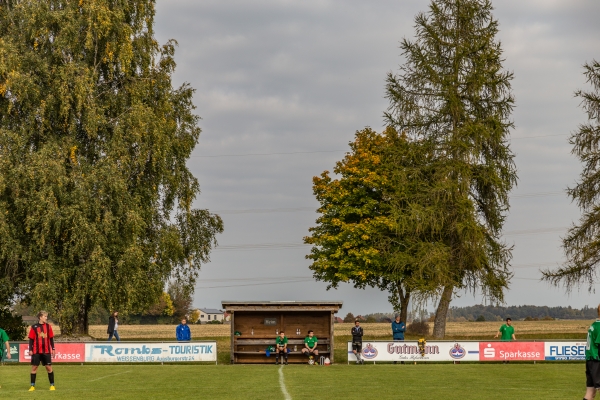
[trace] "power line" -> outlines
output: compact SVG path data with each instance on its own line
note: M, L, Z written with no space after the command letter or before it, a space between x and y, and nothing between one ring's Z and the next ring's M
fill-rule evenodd
M321 150L319 151L307 151L285 152L259 153L230 154L208 155L200 155L190 156L190 158L208 158L231 157L238 157L259 156L282 155L307 154L327 153L331 153L348 152L348 150ZM567 136L564 134L557 134L553 135L544 135L521 137L512 137L508 139L510 140L532 139L539 138L550 137L563 136Z
M553 196L557 195L564 194L566 193L563 191L553 191L551 192L546 192L528 193L513 195L509 197L512 198L520 198L539 197Z
M290 212L311 211L316 212L317 207L296 207L292 208L280 208L258 209L236 209L213 211L218 214L241 214L264 213L273 213Z
M321 151L308 151L286 152L260 153L233 154L208 155L204 155L190 156L190 158L208 158L229 157L236 157L259 156L282 155L305 154L328 153L333 153L346 152L349 150L323 150Z
M260 250L271 250L295 248L300 248L310 246L309 244L301 243L257 243L255 244L242 244L219 246L214 250L229 251L237 251ZM537 234L541 234L558 232L562 232L568 228L562 227L556 227L554 228L546 228L527 230L508 231L504 233L504 236L515 236Z
M231 251L257 250L263 250L282 249L304 247L309 245L302 243L259 243L255 244L241 244L233 245L219 246L214 250Z
M296 212L305 212L309 211L316 212L318 207L282 207L284 208L244 209L229 209L212 211L215 213L224 215L227 214L248 214L271 213ZM550 192L539 192L527 193L519 194L511 196L511 198L521 198L542 197L559 195L565 193L562 191L552 191Z
M552 266L556 266L560 263L555 261L556 262L537 263L521 264L513 265L510 267L519 269L534 268L544 267L548 266L548 267Z
M527 230L523 230L507 231L503 233L503 236L514 236L534 234L541 234L559 232L563 232L569 228L567 227L555 227L551 228L543 228Z
M313 280L311 277L310 279L294 280L284 281L274 282L258 283L246 284L230 285L212 286L198 287L195 289L208 289L221 288L240 287L255 286L268 285L281 284L294 283L298 283L311 281Z

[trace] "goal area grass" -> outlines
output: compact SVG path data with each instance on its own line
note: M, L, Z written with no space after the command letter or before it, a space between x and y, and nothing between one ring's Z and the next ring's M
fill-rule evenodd
M585 390L585 363L573 363L520 363L402 364L353 365L339 364L328 366L291 365L281 367L273 365L156 365L55 365L56 391L50 392L46 370L39 368L35 393L28 392L30 367L26 365L0 365L0 399L133 399L209 398L214 399L285 399L283 387L292 399L416 399L421 398L444 399L527 399L536 398L555 399L582 398ZM280 368L284 378L280 380Z

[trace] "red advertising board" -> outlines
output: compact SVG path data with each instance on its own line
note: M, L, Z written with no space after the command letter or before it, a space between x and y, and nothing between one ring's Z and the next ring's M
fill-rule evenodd
M85 356L85 343L55 343L55 356L52 360L53 363L60 362L84 362ZM20 344L19 362L25 362L29 363L31 359L28 348L28 344Z
M543 342L479 342L479 361L528 361L545 360L545 348Z

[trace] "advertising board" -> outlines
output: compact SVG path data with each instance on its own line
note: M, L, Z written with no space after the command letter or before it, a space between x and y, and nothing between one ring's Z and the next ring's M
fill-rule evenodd
M428 341L425 347L425 356L420 355L417 341L407 341L401 342L363 341L362 358L366 361L383 361L387 362L392 361L427 361L431 362L448 361L479 361L479 342L460 341L450 342ZM356 361L356 357L352 351L352 343L348 341L348 361Z
M581 341L577 342L544 342L545 352L545 360L550 361L556 361L585 360L585 356L586 342Z
M63 362L76 362L80 363L84 361L85 353L85 345L82 343L55 343L55 355L52 359L52 363ZM25 362L29 363L31 360L31 356L29 352L28 345L21 343L19 346L19 362Z
M480 356L479 361L535 361L544 360L544 353L545 351L543 342L510 342L479 342L479 346Z
M6 354L3 354L2 362L8 363L9 362L14 362L18 363L19 361L19 344L17 343L10 343L10 345L9 349L11 357L10 359L6 358Z
M145 342L113 343L85 343L85 362L92 362L129 363L136 362L217 362L217 347L216 342L202 342L180 343L177 342L167 343Z

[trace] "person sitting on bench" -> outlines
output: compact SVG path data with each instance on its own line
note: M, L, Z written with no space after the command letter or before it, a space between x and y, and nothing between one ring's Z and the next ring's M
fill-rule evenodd
M281 331L276 339L276 366L279 362L279 357L282 353L285 360L285 363L287 366L288 362L288 351L287 347L288 343L288 338L285 336L284 331Z
M302 353L305 354L310 357L312 355L316 356L317 357L319 353L317 349L318 340L316 336L314 336L314 334L313 330L309 330L308 332L308 336L304 339L304 348L302 348Z

